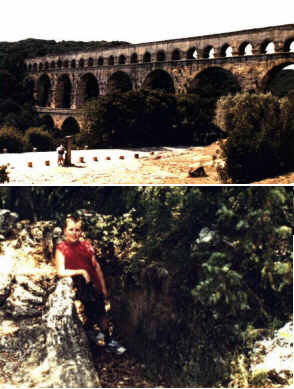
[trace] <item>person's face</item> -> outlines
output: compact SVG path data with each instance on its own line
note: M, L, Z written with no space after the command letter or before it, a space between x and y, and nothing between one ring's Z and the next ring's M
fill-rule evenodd
M68 220L65 228L64 233L66 240L73 243L79 241L79 240L81 236L81 222L75 222L71 220Z

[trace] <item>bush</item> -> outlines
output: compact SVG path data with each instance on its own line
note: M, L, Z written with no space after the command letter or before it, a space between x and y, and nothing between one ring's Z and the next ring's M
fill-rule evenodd
M40 151L46 151L53 150L54 148L54 140L51 134L41 128L37 127L32 127L25 133L26 145L26 146L28 150L32 150L33 147L35 147Z
M102 96L97 100L86 103L83 109L83 117L84 123L81 135L76 138L79 144L86 142L91 148L103 145L113 146L117 145L132 146L174 145L183 144L207 144L219 138L219 130L211 123L212 111L206 107L207 99L202 99L197 95L178 96L159 90L141 90L139 91L130 91L126 93Z
M10 182L9 181L9 176L7 171L8 165L4 165L0 166L0 183ZM0 254L1 252L1 246L0 248Z
M1 115L5 116L11 113L16 113L14 114L20 113L21 109L21 108L14 100L10 99L6 99L0 102L0 109Z
M285 161L284 157L281 153L287 131L282 129L280 104L278 99L270 94L253 94L245 93L234 96L229 96L223 97L218 101L216 113L216 124L227 133L228 137L226 141L221 143L222 153L226 164L221 173L225 179L229 179L236 183L249 182L280 173L283 169L288 168L291 161Z
M15 153L23 152L24 148L24 140L23 136L19 131L14 128L10 127L5 127L0 130L0 139L1 149L2 149L6 148L8 152Z
M286 169L293 170L294 168L294 91L286 97L285 97L280 100L281 114L281 156L284 156L282 161Z

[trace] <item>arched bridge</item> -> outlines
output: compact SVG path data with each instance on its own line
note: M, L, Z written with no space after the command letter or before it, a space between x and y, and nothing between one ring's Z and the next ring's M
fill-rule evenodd
M111 48L100 48L94 51L86 51L56 56L47 56L27 59L25 65L28 76L28 87L32 88L37 102L37 109L52 118L55 126L61 128L64 121L74 118L80 123L79 108L89 99L115 91L137 90L143 88L162 89L174 93L183 93L195 89L206 79L218 75L222 83L234 83L240 91L252 90L261 91L266 90L269 83L280 70L294 63L294 24L284 25L202 36L154 42L122 46Z

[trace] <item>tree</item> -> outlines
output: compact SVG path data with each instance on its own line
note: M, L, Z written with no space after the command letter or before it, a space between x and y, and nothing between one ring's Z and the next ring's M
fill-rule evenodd
M285 140L285 133L282 132L281 121L281 107L278 99L270 94L255 94L246 93L233 96L223 97L219 100L216 113L216 124L226 132L228 136L227 140L221 144L221 148L225 163L224 169L220 169L223 175L234 182L246 183L276 174L291 166L285 166L284 154L282 156L282 144Z

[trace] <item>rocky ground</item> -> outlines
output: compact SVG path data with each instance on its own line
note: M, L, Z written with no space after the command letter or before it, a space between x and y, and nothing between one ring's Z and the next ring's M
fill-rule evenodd
M90 150L78 150L72 152L72 167L58 167L56 161L56 152L41 152L18 154L0 154L0 165L9 163L9 173L10 181L4 185L117 185L143 185L152 184L159 185L163 184L174 185L213 185L222 184L217 174L216 165L220 162L217 142L205 147L186 147L172 148L166 147L135 150L128 149ZM294 182L294 171L293 173L276 177L272 177L252 184L275 184L286 185ZM199 177L189 177L189 170L200 166L204 168L206 175ZM45 161L49 161L50 166L46 166ZM28 162L32 162L32 167L28 167ZM139 154L139 158L135 158L135 154ZM84 161L79 160L82 156Z

